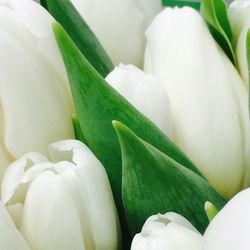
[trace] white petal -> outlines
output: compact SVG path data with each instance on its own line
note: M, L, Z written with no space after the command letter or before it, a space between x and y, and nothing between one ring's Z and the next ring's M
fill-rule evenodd
M72 140L68 140L55 143L50 146L50 153L53 160L69 160L75 163L77 167L73 168L75 175L72 175L71 171L64 172L63 175L70 188L72 195L77 206L81 224L83 235L85 242L86 249L92 249L95 242L95 248L107 250L117 249L119 244L120 228L118 222L116 209L115 207L111 189L109 184L106 172L101 164L90 150L83 144L78 141Z
M18 231L15 226L11 219L2 202L0 202L0 248L4 250L28 250L30 249L24 239Z
M15 224L15 225L18 229L19 227L20 229L22 216L23 208L23 204L19 203L16 203L12 205L7 205L6 208L8 212L11 217L11 218Z
M168 213L164 215L156 215L152 216L148 219L144 225L141 233L136 235L133 240L131 250L194 250L200 250L202 237L185 218L173 213Z
M160 1L151 0L144 3L142 1L132 0L107 0L104 2L93 0L70 0L72 2L97 36L100 41L113 61L115 65L122 63L126 64L130 63L142 68L143 57L145 42L144 32L146 27L152 19L155 14L160 10ZM158 1L158 4L154 3Z
M63 140L50 144L49 147L49 153L50 157L53 162L58 162L67 160L68 161L72 161L76 164L80 164L78 163L84 162L84 157L81 153L81 151L85 151L90 153L91 155L92 153L87 147L87 146L79 141L75 140ZM76 152L80 151L80 153Z
M85 161L77 166L76 173L78 177L79 175L79 180L82 184L81 189L83 194L85 194L85 202L88 204L87 207L88 216L90 220L91 227L93 234L93 238L97 248L109 250L114 250L118 248L119 243L120 229L118 221L116 209L113 198L107 175L103 167L99 161L92 155L85 153Z
M28 47L26 43L21 40L16 39L0 30L0 93L5 124L5 141L7 149L11 152L14 157L17 158L30 151L34 150L46 154L47 152L47 145L52 142L61 139L72 138L74 136L71 119L71 111L72 113L70 98L63 83L53 69L32 47Z
M191 159L215 188L226 197L230 197L242 188L242 181L249 161L247 155L249 140L248 130L249 124L247 107L248 97L246 88L232 65L215 43L205 23L196 11L190 8L166 8L153 22L147 32L148 45L145 66L150 66L149 71L159 77L164 84L170 99L173 118L173 140Z
M63 82L69 87L65 68L57 45L52 30L51 26L54 19L47 11L38 4L31 0L9 0L9 5L12 12L15 17L30 33L33 37L31 41L33 44L41 54L43 56L49 61L51 67L54 67L57 72L61 77ZM27 40L28 43L28 37Z
M151 74L147 74L132 65L119 65L105 78L110 84L115 89L134 106L157 126L167 135L172 138L172 121L170 109L170 104L168 96L165 90L162 86L159 80Z
M199 233L197 229L184 217L176 213L173 212L169 212L164 214L160 214L154 215L149 217L144 224L142 230L142 234L144 231L147 232L153 230L154 230L155 227L164 227L168 224L172 222L176 224L184 227L196 233Z
M23 234L28 241L32 249L43 250L67 250L71 249L84 250L84 248L77 208L69 190L63 179L59 176L50 171L46 171L33 181L28 191L24 206L24 212L21 230Z
M24 182L24 178L25 172L26 171L31 167L36 164L47 161L46 157L38 153L33 152L35 153L30 153L24 156L18 160L9 165L3 177L1 185L1 199L5 204L8 203L12 198L12 202L16 202L17 200L22 201L23 201L26 193L26 184L25 187L21 184Z
M202 250L233 250L237 249L242 250L249 250L250 242L249 234L250 222L250 213L249 215L250 207L250 189L246 189L248 190L243 191L238 194L227 203L225 207L221 210L211 222L206 231L204 235Z

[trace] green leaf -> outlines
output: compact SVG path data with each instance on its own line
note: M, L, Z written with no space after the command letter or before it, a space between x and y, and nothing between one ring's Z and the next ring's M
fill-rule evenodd
M250 29L248 29L246 40L246 50L247 56L246 54L247 58L248 73L249 77L249 85L250 87L250 34ZM248 104L249 110L249 115L250 113L250 88L249 87Z
M78 49L62 27L57 22L53 26L54 32L67 70L78 119L86 141L88 145L91 149L101 161L106 168L110 178L111 184L114 190L120 190L121 184L121 155L118 140L112 125L112 120L119 120L131 128L141 137L164 152L172 158L183 165L200 174L200 172L184 154L150 121L138 111L106 82L104 78L95 70Z
M133 235L140 232L145 220L150 216L157 213L174 212L181 214L185 217L203 234L208 224L208 220L204 208L204 204L207 200L211 200L218 208L222 208L226 201L212 188L206 180L195 173L184 167L151 145L139 138L128 128L119 122L114 121L113 124L116 130L120 143L122 155L122 196L126 214L130 230Z
M109 57L96 37L84 20L74 7L70 0L42 0L41 3L54 17L65 29L78 47L87 59L95 68L101 75L105 77L114 67Z
M231 40L232 42L232 33L230 23L228 18L228 14L227 5L224 0L201 0L201 7L200 12L204 19L207 23L210 30L214 38L221 47L225 53L235 66L236 62L235 55L233 50Z
M209 220L210 223L215 216L216 216L219 211L218 210L211 202L207 201L205 204L205 211Z
M178 6L179 7L183 7L188 6L198 10L200 9L200 1L198 0L162 0L162 4L163 6L172 7Z

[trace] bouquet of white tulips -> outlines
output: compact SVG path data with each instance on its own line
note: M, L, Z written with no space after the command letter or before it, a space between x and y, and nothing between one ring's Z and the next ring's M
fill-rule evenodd
M250 0L224 1L220 0L52 0L0 0L0 192L0 250L202 250L250 250L249 230L250 226L250 116L249 92L250 72Z

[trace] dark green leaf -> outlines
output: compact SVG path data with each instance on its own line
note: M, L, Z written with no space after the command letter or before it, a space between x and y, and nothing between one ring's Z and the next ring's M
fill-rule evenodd
M201 0L201 14L206 22L207 22L210 30L214 38L224 51L226 55L227 55L234 65L236 64L235 54L234 53L231 42L232 40L232 33L230 23L228 17L227 4L223 1L225 0Z
M72 4L70 0L42 0L41 3L54 17L65 29L78 47L87 59L95 68L101 75L105 77L114 67L109 57L99 42L94 34L77 11Z
M141 139L125 126L119 122L112 122L115 128L119 139L122 155L122 193L125 210L130 230L133 235L141 231L142 226L147 218L152 215L157 213L174 212L181 214L185 217L203 234L208 224L207 216L204 208L204 204L208 199L220 209L225 204L225 200L212 188L206 180L190 170L184 167L151 145Z
M174 7L176 6L181 7L188 6L198 10L200 9L200 0L162 0L162 4L163 6Z

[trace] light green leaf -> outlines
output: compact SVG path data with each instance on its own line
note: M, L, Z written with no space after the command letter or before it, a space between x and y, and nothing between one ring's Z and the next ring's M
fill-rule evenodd
M248 68L249 80L249 87L250 85L250 29L248 29L246 40L246 45L247 61ZM250 115L250 86L249 88L249 96L248 101L249 113Z
M206 203L205 201L205 207L204 205L205 211L209 220L210 223L215 216L216 216L219 211L218 210L211 202L207 201Z
M201 0L201 7L200 12L204 19L207 23L212 34L214 38L221 47L225 53L234 65L236 64L235 54L234 53L231 42L232 40L232 33L230 23L228 18L228 14L227 5L224 0Z
M218 208L222 208L226 201L212 188L206 180L195 173L184 167L151 145L141 139L125 126L119 122L114 121L113 124L116 130L120 143L122 155L122 196L130 231L133 235L140 232L145 220L150 216L157 213L174 212L178 213L184 216L203 234L208 224L208 220L204 208L204 204L207 200L211 200Z
M65 29L78 47L87 59L95 68L101 75L105 77L114 67L109 57L98 40L94 34L77 11L72 4L70 0L42 0L41 3L51 14Z

